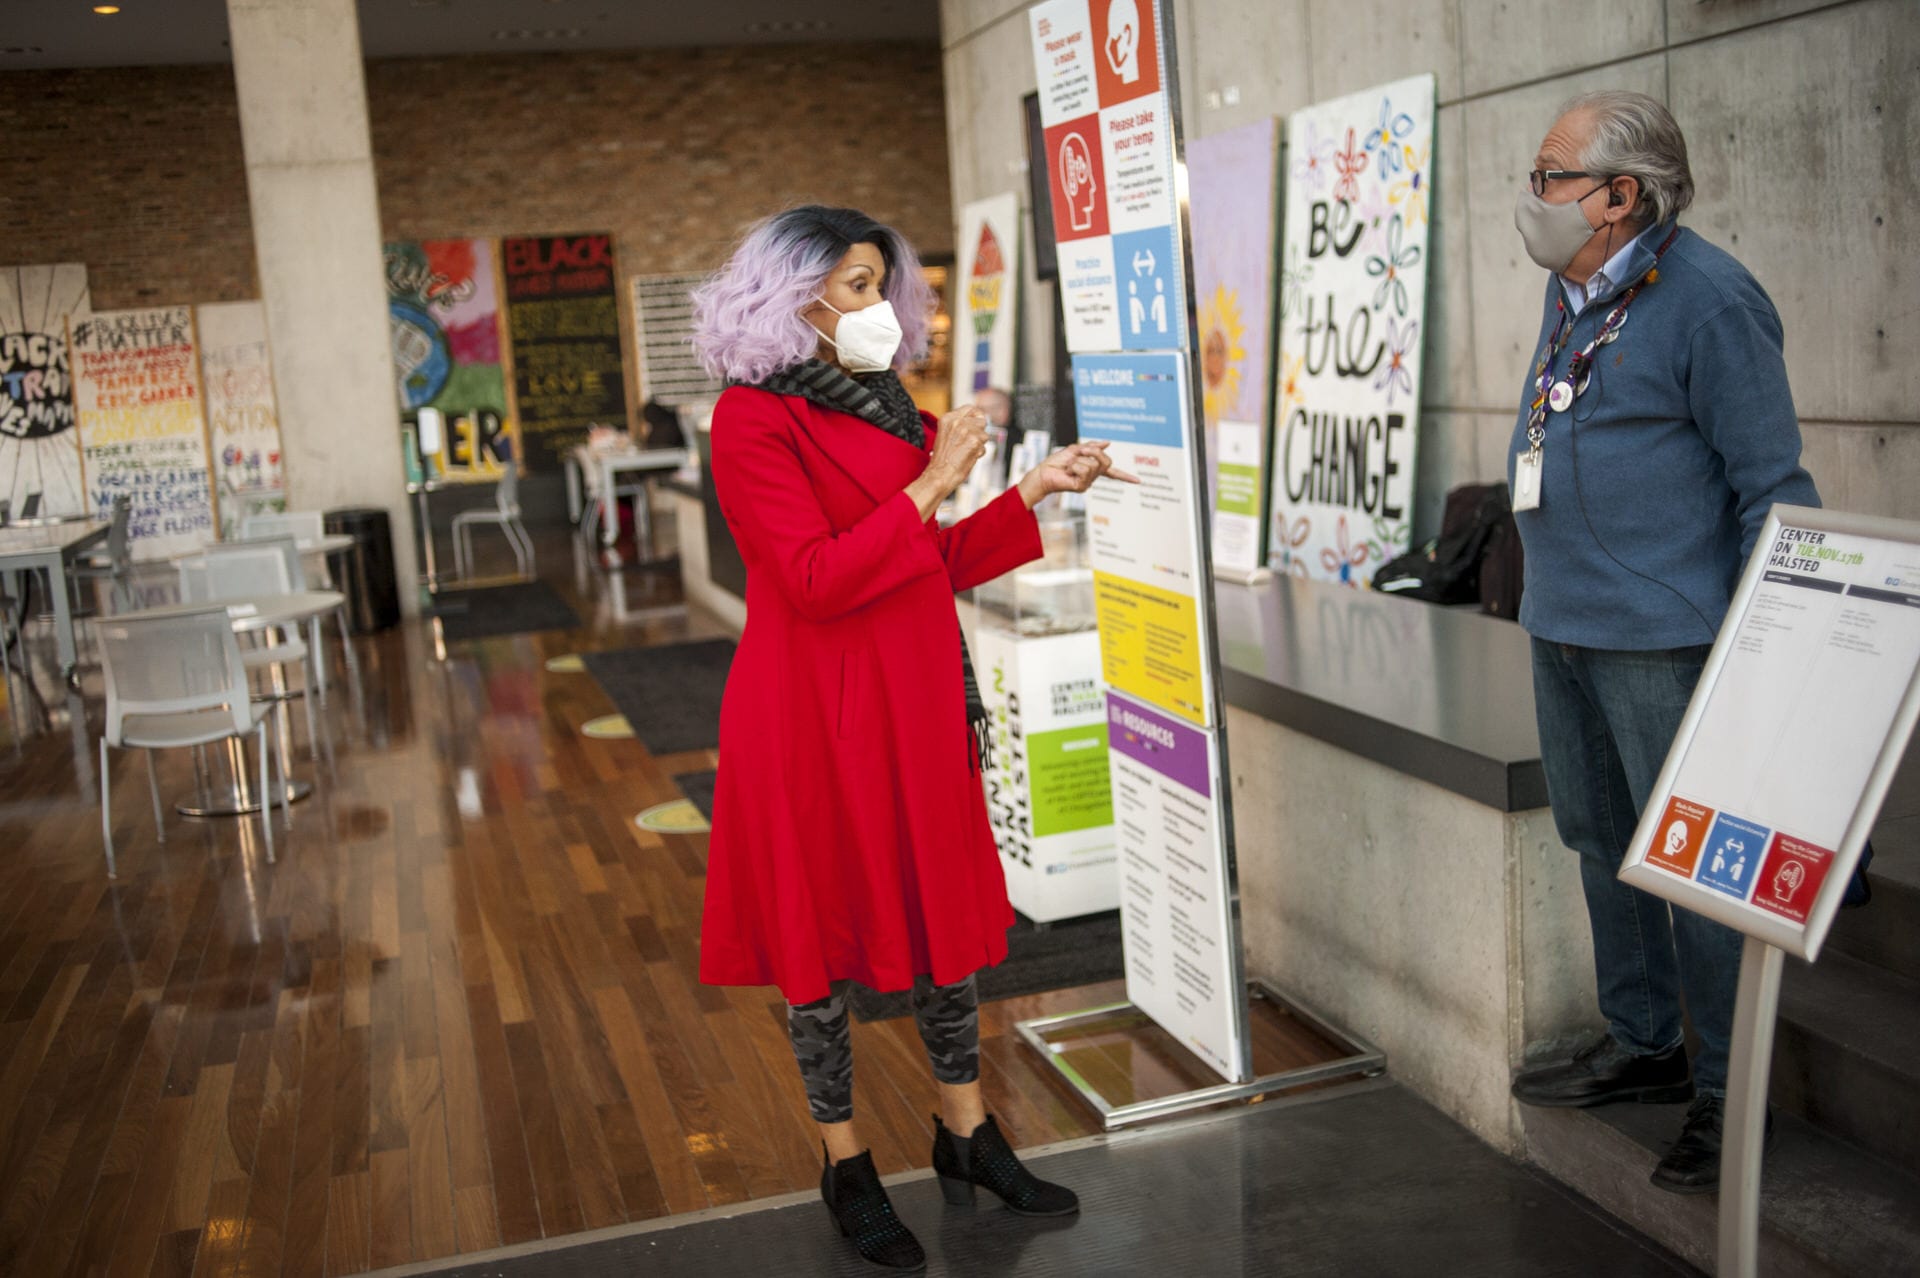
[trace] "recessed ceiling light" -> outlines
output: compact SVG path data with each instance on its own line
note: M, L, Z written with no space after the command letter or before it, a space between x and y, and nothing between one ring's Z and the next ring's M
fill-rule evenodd
M112 15L120 12L120 7L116 5L95 5L92 11L97 14L104 15Z
M745 30L754 34L797 34L815 31L825 31L832 27L832 22L824 20L769 20L752 22L746 25Z

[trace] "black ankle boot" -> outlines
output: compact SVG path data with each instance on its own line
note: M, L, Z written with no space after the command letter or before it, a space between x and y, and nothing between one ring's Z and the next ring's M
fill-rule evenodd
M1030 1216L1062 1216L1079 1211L1078 1196L1070 1189L1038 1179L1020 1163L990 1114L969 1137L958 1136L946 1128L936 1114L934 1119L936 1127L932 1162L946 1200L950 1205L969 1205L974 1201L976 1185L995 1193L1013 1213Z
M841 1233L851 1239L862 1258L879 1265L905 1271L919 1271L926 1266L926 1255L912 1232L898 1219L874 1168L870 1150L836 1163L827 1157L823 1146L822 1196Z

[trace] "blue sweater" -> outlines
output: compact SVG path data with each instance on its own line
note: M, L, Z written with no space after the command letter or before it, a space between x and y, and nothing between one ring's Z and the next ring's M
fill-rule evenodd
M1525 550L1524 594L1518 620L1536 638L1579 646L1629 651L1712 643L1750 551L1773 503L1819 505L1814 482L1800 463L1801 435L1786 376L1780 319L1765 291L1733 257L1683 228L1659 264L1658 275L1635 299L1615 341L1595 349L1590 385L1565 413L1549 411L1545 427L1541 506L1515 515ZM1620 293L1647 275L1670 228L1663 225L1640 238L1622 278L1576 316L1572 336L1554 363L1556 378L1599 329ZM1563 289L1558 276L1548 276L1544 312L1507 461L1510 484L1516 455L1527 448L1527 408L1533 397L1532 373L1553 330Z

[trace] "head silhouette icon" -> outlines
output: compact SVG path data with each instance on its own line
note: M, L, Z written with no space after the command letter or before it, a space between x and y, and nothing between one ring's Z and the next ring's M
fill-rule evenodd
M1139 17L1135 0L1110 0L1107 12L1108 37L1104 52L1110 67L1123 83L1133 83L1139 79Z
M1093 210L1096 191L1091 156L1088 144L1082 135L1076 132L1067 135L1061 146L1059 163L1061 187L1067 201L1071 228L1076 231L1090 230L1093 224Z
M1804 865L1796 860L1789 860L1782 864L1774 877L1772 888L1775 897L1783 901L1790 900L1804 881L1806 873Z
M1669 827L1666 833L1666 844L1669 855L1677 856L1684 848L1688 837L1688 827L1684 822L1674 821Z

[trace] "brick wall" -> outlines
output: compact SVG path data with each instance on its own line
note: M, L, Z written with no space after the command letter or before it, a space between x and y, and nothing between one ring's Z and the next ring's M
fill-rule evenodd
M787 203L816 200L853 204L898 227L926 253L953 251L940 51L931 45L808 46L388 60L368 64L367 81L384 230L392 237L427 238L612 230L623 274L653 274L715 266L744 224ZM96 309L257 297L242 147L230 66L8 72L0 81L0 135L8 138L8 197L0 206L0 264L85 261Z

